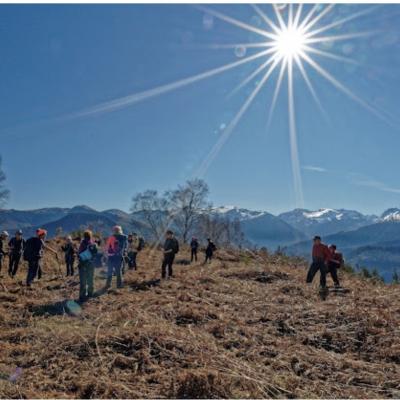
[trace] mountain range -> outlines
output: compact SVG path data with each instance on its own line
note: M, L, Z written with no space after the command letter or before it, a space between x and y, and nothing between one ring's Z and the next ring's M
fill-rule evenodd
M276 216L266 211L257 211L231 206L214 207L211 212L216 216L224 217L232 221L239 220L247 240L258 246L264 246L272 250L280 246L286 248L288 253L309 257L312 235L322 235L325 243L335 243L349 261L354 264L379 269L386 279L400 266L400 208L390 208L379 216L365 214L352 210L326 208L317 210L297 209ZM121 225L125 231L137 231L146 236L147 228L140 213L129 213L116 209L98 211L84 205L71 208L47 208L32 210L0 210L0 230L7 230L12 232L17 229L22 229L26 236L32 235L37 227L48 229L49 237L90 226L93 230L108 234L115 224Z

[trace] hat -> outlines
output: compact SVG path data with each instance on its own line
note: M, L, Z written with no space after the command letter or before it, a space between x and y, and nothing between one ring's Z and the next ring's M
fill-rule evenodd
M47 235L47 231L44 229L39 228L39 229L36 230L36 233L38 237L45 236Z
M336 250L336 248L337 248L335 244L332 244L328 247Z
M168 230L167 229L166 234L168 234L172 235L173 233L173 231L172 230Z
M123 231L121 226L117 225L112 228L113 232L118 234L122 234Z
M21 230L17 230L16 233L16 235L22 235L23 233L23 231Z
M4 231L0 234L3 236L4 236L8 237L9 235L7 231Z
M316 240L321 240L321 237L319 236L314 236L313 240L315 241Z

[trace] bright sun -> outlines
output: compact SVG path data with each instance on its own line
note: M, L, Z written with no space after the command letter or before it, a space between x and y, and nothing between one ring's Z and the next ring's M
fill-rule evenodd
M274 40L273 47L275 50L277 55L283 58L290 59L300 56L305 49L306 38L302 30L295 27L285 27L277 33L277 38Z

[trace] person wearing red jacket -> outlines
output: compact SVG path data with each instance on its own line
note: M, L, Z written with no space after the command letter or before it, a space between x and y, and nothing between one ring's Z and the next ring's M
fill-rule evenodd
M312 262L308 271L306 281L308 283L312 283L313 280L316 273L320 270L320 288L325 290L326 286L326 281L327 265L329 262L331 257L331 253L329 249L326 245L322 243L320 236L315 236L313 240L312 257Z
M331 251L331 256L328 265L328 271L331 275L334 282L335 288L340 288L340 283L338 278L337 269L341 267L344 261L343 262L343 257L341 253L335 251L337 250L336 245L333 244L329 246L330 253Z

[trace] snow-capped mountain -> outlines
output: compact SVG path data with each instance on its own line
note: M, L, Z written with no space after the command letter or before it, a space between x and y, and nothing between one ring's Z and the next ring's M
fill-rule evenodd
M390 221L400 221L400 209L396 208L391 208L387 210L381 215L381 219L383 222Z
M261 217L269 213L262 211L255 211L237 207L235 206L222 206L211 209L213 213L219 215L229 218L229 220L238 220L242 221Z
M379 218L373 215L365 215L357 211L352 210L323 208L315 211L304 209L296 209L292 211L280 214L279 217L290 225L310 236L318 234L321 235L327 235L339 232L352 230L378 222Z
M226 218L232 221L239 220L241 224L241 228L245 235L245 237L253 243L262 246L266 246L270 248L275 248L280 245L282 246L300 241L306 239L306 237L302 232L288 224L281 219L265 211L255 211L233 206L223 206L212 209L212 212L216 215Z

